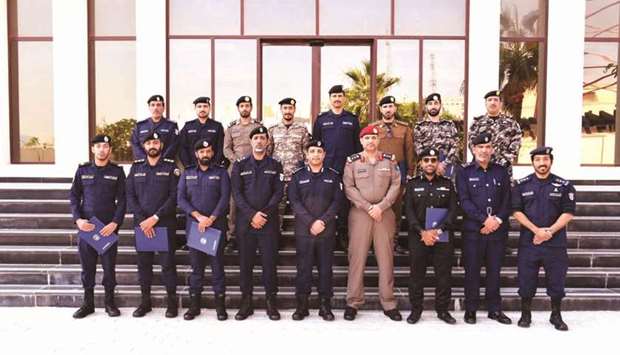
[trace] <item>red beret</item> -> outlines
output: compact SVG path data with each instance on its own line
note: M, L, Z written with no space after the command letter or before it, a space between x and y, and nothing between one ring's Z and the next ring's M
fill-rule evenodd
M367 135L378 135L379 132L378 131L374 125L368 125L360 131L359 137L362 138Z

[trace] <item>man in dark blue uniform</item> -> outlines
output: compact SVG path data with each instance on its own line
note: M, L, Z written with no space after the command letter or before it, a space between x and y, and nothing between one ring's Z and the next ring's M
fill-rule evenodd
M131 141L133 154L135 160L142 159L146 159L147 155L141 143L145 136L153 132L157 132L160 137L161 142L164 143L164 149L162 157L174 160L176 156L178 143L178 127L176 122L167 119L163 117L165 107L164 98L160 95L153 95L147 101L148 106L151 113L151 117L138 122L132 132Z
M194 146L197 141L202 138L206 139L211 143L215 153L213 160L214 164L221 164L223 160L224 129L221 123L209 117L211 103L209 97L198 97L193 102L197 116L196 119L186 122L179 134L179 156L182 163L185 168L197 164L194 152Z
M176 290L177 282L176 264L174 259L175 251L176 217L176 204L178 177L180 173L173 160L161 157L164 146L157 132L153 132L143 137L142 145L147 154L147 159L141 159L134 161L129 173L126 186L128 207L134 217L134 228L140 228L147 237L154 237L154 227L167 227L168 247L168 252L159 252L159 261L162 268L162 279L166 287L167 295L167 308L165 316L172 319L178 315ZM138 252L138 269L142 300L140 304L133 313L133 317L143 317L152 310L151 297L151 288L153 276L153 263L155 252Z
M198 223L199 230L203 231L207 228L214 228L221 231L221 237L216 256L210 256L203 252L190 247L189 249L192 272L189 278L190 306L188 310L184 315L184 320L191 320L201 313L201 294L203 290L204 271L208 260L211 264L213 289L215 294L215 307L218 320L226 320L228 316L225 307L225 280L223 254L224 245L223 240L226 234L226 216L229 204L230 194L230 180L226 169L212 161L215 153L211 143L206 139L202 138L196 142L194 147L197 166L188 168L181 177L178 188L178 204L186 214L186 234L189 234L192 221Z
M318 290L320 303L319 314L324 320L331 321L335 318L331 310L331 299L333 295L332 278L333 253L336 224L335 218L344 195L339 174L336 170L324 167L325 150L322 141L312 140L306 145L306 154L308 165L300 168L294 172L288 188L288 195L295 218L295 232L297 263L297 273L296 286L297 308L291 317L295 320L302 320L309 315L308 298L311 292L312 282L312 269L316 258L319 277L319 283Z
M457 197L451 180L438 174L440 150L433 148L425 148L419 155L419 163L422 173L409 181L406 188L405 208L409 229L410 266L411 274L409 282L409 294L412 310L407 320L410 325L418 322L423 311L424 289L424 283L428 258L432 256L436 281L435 296L435 308L438 318L449 324L455 324L456 320L447 312L451 299L451 274L453 258L453 225L457 212ZM445 218L433 228L426 228L426 216L428 208L439 208L448 210ZM448 241L440 242L439 237L445 231L449 233Z
M276 306L277 282L277 273L278 241L280 230L278 206L283 194L283 169L280 163L267 155L268 131L263 125L251 130L250 137L252 152L249 156L239 159L234 163L231 174L232 192L237 211L236 218L236 228L239 246L240 258L240 285L242 296L240 308L234 319L243 320L253 314L252 296L253 288L253 269L255 262L257 245L260 249L262 262L262 274L266 297L267 314L271 320L280 320L280 315Z
M521 225L518 255L518 277L522 308L522 316L518 323L519 327L529 327L531 323L531 302L536 293L539 269L542 264L545 271L547 293L551 300L552 312L549 320L557 330L565 331L569 329L561 317L561 302L565 294L564 288L568 265L566 225L572 220L576 210L575 189L571 183L549 172L553 162L552 147L539 147L530 152L532 162L535 172L522 179L518 180L512 191L512 206L515 218Z
M343 173L347 157L363 150L359 139L360 127L359 119L351 112L344 110L346 96L342 85L336 85L329 89L329 93L331 110L319 114L313 125L313 139L319 140L323 142L326 150L325 167L335 169L341 174ZM347 228L348 214L350 207L350 202L344 198L338 216L337 229L338 237L338 245L340 249L346 250Z
M461 206L464 210L463 235L463 257L465 272L465 322L469 324L476 324L476 312L479 306L480 292L480 276L481 266L485 265L486 275L486 285L485 296L488 312L488 317L503 324L510 324L511 320L501 311L500 280L500 272L505 253L505 247L509 229L510 203L510 178L506 169L490 161L493 153L492 138L489 133L483 132L472 139L472 148L475 158L457 177L457 190Z
M96 135L91 142L91 151L95 157L93 161L80 164L73 180L70 192L70 200L72 216L74 222L81 231L93 231L96 225L89 223L89 218L96 217L106 225L100 232L100 236L107 237L113 233L117 232L124 219L126 207L125 184L125 174L122 168L110 161L112 152L111 145L111 138L106 135ZM95 278L98 255L97 251L85 242L79 242L78 247L82 267L81 278L84 290L84 300L80 308L73 314L73 318L83 318L94 312L94 296ZM114 289L116 285L115 269L118 244L113 244L101 258L104 274L102 282L105 290L105 312L112 317L120 316L120 312L114 302Z

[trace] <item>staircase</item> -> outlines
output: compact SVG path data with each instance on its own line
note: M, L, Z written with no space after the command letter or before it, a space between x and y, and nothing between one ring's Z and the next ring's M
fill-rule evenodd
M70 179L1 178L0 183L0 306L54 306L77 307L82 301L79 258L77 250L77 234L69 212L68 190L70 186ZM568 310L620 310L620 181L575 181L577 192L577 215L568 228L569 255L570 265L566 282L567 292L564 308ZM132 223L132 216L128 214L121 229L117 266L117 302L119 306L135 307L140 300ZM279 304L281 308L294 308L295 250L293 228L294 216L286 215L279 253L278 279L280 287ZM502 290L504 310L518 310L516 257L518 238L518 226L512 219L509 243L510 249L502 273ZM237 308L240 300L238 253L225 255L228 307ZM409 256L395 255L395 293L402 309L409 308L407 288L409 273ZM343 309L345 304L347 273L347 255L336 251L334 266L335 306ZM381 309L378 297L378 272L375 259L371 252L368 259L365 281L366 282L366 309ZM453 274L453 308L462 310L464 272L460 250L461 240L457 232ZM187 279L190 272L188 251L178 250L177 255L180 302L185 308L188 303ZM155 266L153 296L156 307L164 304L165 290L159 278L161 271L159 266ZM538 292L533 307L537 309L549 309L544 287L544 273L541 269ZM429 267L425 295L425 308L432 309L434 301L434 274ZM260 284L261 271L258 265L254 273L256 306L264 307L264 292ZM211 274L207 267L206 287L203 297L208 308L213 306L213 295L210 288ZM103 289L100 285L102 273L99 267L97 275L96 302L99 307L103 304ZM180 217L178 234L183 235L183 222ZM316 295L312 294L311 305L317 307ZM399 238L407 238L406 230L402 230Z

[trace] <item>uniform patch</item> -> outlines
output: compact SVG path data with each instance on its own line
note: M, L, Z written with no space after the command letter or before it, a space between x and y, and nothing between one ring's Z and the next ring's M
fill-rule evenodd
M446 187L440 187L436 190L439 191L449 191L450 189Z
M523 196L530 196L534 195L534 192L532 191L527 191L529 192L524 192L520 194Z
M244 171L240 173L240 176L250 175L254 173L251 171Z
M569 194L568 192L568 196L571 201L575 200L574 199L574 193L570 192Z
M553 193L553 192L548 195L550 196L556 197L560 197L563 195L560 193Z
M208 179L211 180L220 180L220 176L215 175L213 176L209 176Z
M190 134L192 133L196 133L198 131L195 129L190 130L186 131Z
M196 175L187 175L185 176L186 180L197 180L198 176Z
M84 179L94 179L95 176L93 175L81 175L81 178Z
M300 186L302 184L306 184L310 182L310 179L305 179L307 180L300 180L299 182Z
M146 133L150 131L148 130L140 130L139 134L140 133Z
M167 133L171 132L170 131L169 129L160 129L160 132Z
M414 191L418 192L423 191L426 189L423 187L419 187L421 188L414 188Z
M168 172L156 172L156 176L168 176L171 174Z
M322 180L326 183L333 183L333 180L331 179L324 179Z
M342 125L346 125L353 126L353 122L346 121L342 121Z
M383 171L381 172L387 171L388 172L391 170L388 168L381 168L379 169L377 170L379 171Z
M134 177L142 177L146 176L146 173L134 173Z
M208 130L207 131L207 132L214 133L216 133L216 130L210 129Z
M265 170L264 173L267 174L273 175L277 174L277 171L271 170Z
M469 181L478 181L481 180L477 177L471 177L470 176Z
M104 175L104 179L113 180L115 181L118 180L118 176L106 175Z

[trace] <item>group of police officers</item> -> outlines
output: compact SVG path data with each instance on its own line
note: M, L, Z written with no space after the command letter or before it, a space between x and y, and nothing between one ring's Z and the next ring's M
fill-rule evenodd
M226 321L224 250L239 250L241 303L235 319L242 320L253 314L253 269L259 248L267 316L272 320L280 319L277 304L278 283L277 276L278 248L284 213L289 209L293 213L297 263L296 294L297 307L291 318L301 320L308 316L314 264L318 270L319 316L328 321L336 319L332 311L332 271L334 248L340 248L347 252L349 265L344 319L353 321L364 302L364 271L371 246L378 265L379 300L386 316L395 321L402 321L394 293L394 253L408 253L410 260L409 296L412 310L406 321L413 325L421 319L427 262L433 264L436 283L434 307L438 318L449 324L457 323L448 311L451 301L451 275L454 253L454 231L461 231L465 286L465 323L474 324L480 301L481 267L485 266L485 299L489 318L508 325L512 320L501 311L500 274L512 215L521 226L518 254L518 279L522 313L518 326L531 326L531 304L536 292L540 265L545 269L545 281L552 308L550 322L559 330L568 330L560 314L568 263L566 226L575 213L575 191L571 183L549 172L553 162L552 147L539 147L530 152L534 173L520 180L512 179L512 165L519 152L522 132L517 122L502 113L502 92L492 91L484 96L487 113L474 119L467 142L475 158L466 165L459 160L460 138L454 122L441 118L441 96L436 92L425 98L425 117L412 127L397 119L397 103L392 95L379 100L380 120L361 129L357 116L345 110L346 92L340 84L329 89L330 109L316 117L311 135L305 126L295 121L296 100L290 97L279 101L282 121L268 129L252 118L252 98L242 95L236 102L240 117L226 129L210 116L211 99L202 96L193 101L197 118L186 123L179 133L177 123L164 118L165 105L163 97L157 94L147 99L151 117L137 123L130 138L135 159L127 178L122 168L110 161L112 137L98 134L91 140L94 160L79 165L70 192L73 219L80 230L91 231L96 227L88 220L95 216L106 225L99 233L105 237L120 230L127 207L133 214L133 225L152 239L155 227L167 227L169 238L168 252L137 252L141 302L132 315L140 318L152 310L151 293L154 260L157 255L167 293L166 318L178 316L177 274L174 254L181 238L175 238L177 205L186 215L186 236L193 221L201 232L213 227L228 236L228 243L220 242L215 256L188 247L192 271L188 279L190 304L184 318L189 321L200 314L205 266L210 263L217 319ZM97 251L86 243L79 243L84 301L73 316L81 319L94 312L94 293ZM104 274L105 310L111 317L121 315L114 298L117 245L100 256ZM426 222L429 208L446 209L446 217L430 228ZM408 243L398 243L403 208L408 232ZM459 213L463 214L463 223L456 222Z

